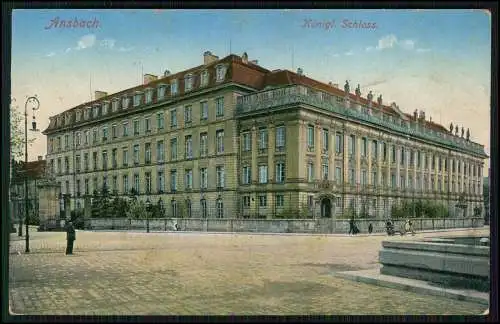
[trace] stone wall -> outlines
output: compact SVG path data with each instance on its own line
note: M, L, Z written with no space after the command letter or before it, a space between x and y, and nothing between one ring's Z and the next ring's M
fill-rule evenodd
M168 218L164 219L149 219L149 227L151 231L173 231L177 222L181 231L226 232L252 232L275 233L348 233L349 229L349 220L321 219L309 219L305 220L291 219L284 220L268 219L199 219L189 218L175 219ZM445 229L454 228L470 228L483 226L484 222L484 218L463 218L433 219L424 218L412 220L416 231ZM146 230L148 221L144 219L139 220L119 219L90 219L90 230ZM374 233L382 233L386 231L385 226L385 221L381 220L356 220L356 224L362 233L368 233L368 228L370 223L372 224ZM403 219L394 221L396 230L401 229L405 221Z

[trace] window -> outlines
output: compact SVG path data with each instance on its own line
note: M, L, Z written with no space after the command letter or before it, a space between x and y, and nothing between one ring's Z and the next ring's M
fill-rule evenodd
M374 159L377 159L378 155L378 144L376 140L373 140L372 143L372 149L371 154Z
M139 146L137 143L135 146L134 144L133 151L133 156L134 164L137 165L139 164Z
M276 194L275 199L276 207L284 207L284 195L282 194Z
M118 191L118 178L115 174L112 179L112 190L114 194L115 192L115 195Z
M164 85L162 85L158 87L157 94L158 100L164 99L166 90L166 86Z
M324 180L328 180L329 172L329 166L328 159L323 159L322 164L322 169L321 171L322 175L322 179Z
M222 65L220 65L216 67L216 78L217 82L220 82L224 80L226 71L225 67Z
M171 152L171 160L176 160L177 158L177 138L174 138L170 140Z
M81 164L80 155L76 155L75 160L75 170L76 172L80 172ZM52 162L53 164L53 159Z
M123 135L124 137L128 136L128 122L124 122L123 125Z
M176 109L172 109L170 112L170 124L171 128L176 128L177 126L177 111Z
M51 159L50 164L50 170L53 176L56 172L55 167L55 164L54 159Z
M382 144L383 152L383 160L384 162L387 161L387 145L384 141Z
M178 81L176 80L172 80L171 85L171 95L177 95L178 93Z
M81 183L80 179L77 179L76 182L76 195L78 198L81 194L80 188Z
M435 166L435 164L436 160L435 162L436 159L434 155L431 155L431 168L434 172Z
M150 194L151 192L151 172L145 172L145 180L146 190L146 194Z
M107 151L105 149L102 153L102 166L103 170L107 170L108 159L107 155Z
M141 103L141 99L142 95L138 93L134 95L133 102L134 107L137 106L139 106Z
M286 139L285 126L278 126L276 129L276 150L279 151L284 151L285 143L286 143Z
M105 115L108 113L109 102L108 104L108 102L104 102L102 106L102 114Z
M260 165L259 168L259 182L260 184L264 184L268 182L268 169L267 165Z
M307 172L308 178L308 182L310 182L314 181L314 167L313 163L309 162L307 165Z
M84 170L87 171L89 170L89 155L88 153L84 153Z
M103 137L103 141L107 141L108 137L108 131L107 127L103 127L102 132Z
M148 104L152 102L153 97L153 93L152 89L147 89L145 95L145 103Z
M57 138L58 142L58 150L59 152L62 148L62 141L61 137L59 137Z
M351 184L355 184L355 171L354 169L350 169L349 172L349 183Z
M170 187L172 192L176 191L177 189L177 173L175 169L170 171Z
M217 130L216 133L216 149L218 154L224 153L224 130Z
M66 193L69 194L70 194L70 185L69 181L66 181L65 183L66 189Z
M193 173L192 169L186 169L185 172L185 189L191 190L193 187Z
M117 168L117 150L118 149L114 148L112 150L112 168Z
M342 153L343 150L341 149L343 148L342 133L338 132L336 132L335 147L336 145L335 152L338 153Z
M224 188L225 186L225 175L224 166L217 166L216 169L216 177L217 188Z
M122 153L122 163L124 167L128 166L128 150L127 148L123 148Z
M187 135L186 137L185 135L185 157L186 159L190 159L193 158L193 148L192 137L191 135Z
M223 218L224 214L224 210L223 203L222 199L218 198L216 202L217 208L217 218Z
M243 138L242 142L243 150L244 151L246 152L251 151L251 134L250 132L246 132L242 134Z
M285 163L283 162L279 162L277 163L276 164L276 168L275 173L276 183L284 183L285 181Z
M335 180L337 184L340 184L342 181L342 171L341 167L336 167L335 170Z
M251 182L251 167L249 166L243 166L242 175L242 183L245 184L250 184Z
M328 152L329 142L329 133L328 129L323 129L322 132L322 151L324 152Z
M314 126L310 125L309 125L307 129L307 145L309 149L315 148L314 147Z
M224 97L220 97L215 99L216 109L216 117L223 117L224 115Z
M200 103L200 119L203 120L207 120L208 118L208 102L206 101L204 101Z
M408 178L408 187L409 189L413 189L413 178L414 177L410 176Z
M350 135L349 138L348 143L348 147L349 151L348 152L350 156L353 156L356 152L356 142L355 144L356 139L355 135Z
M208 79L209 81L208 74L208 70L207 72L206 70L201 73L201 86L205 86L208 85Z
M409 153L410 157L410 161L409 163L410 167L413 167L414 163L414 151L412 150L411 149Z
M93 129L93 143L95 144L97 143L98 131L97 129Z
M367 155L367 140L364 136L362 139L361 155L362 157L366 157Z
M151 162L151 143L145 143L145 164L150 164Z
M140 124L139 120L135 120L133 121L134 135L139 135L140 129Z
M113 139L117 138L117 126L118 125L114 124L112 126L112 137Z
M250 203L251 199L250 196L243 196L242 203L243 207L250 207Z
M136 194L139 194L140 192L140 183L139 174L134 174L134 186L133 188Z
M264 150L267 149L268 143L268 130L263 128L259 130L259 148L260 150Z
M208 175L207 168L200 168L200 188L202 189L206 189L208 186Z
M150 133L151 131L151 121L150 117L146 117L145 120L145 131L146 133Z
M64 137L65 149L69 149L69 136L67 133Z
M428 158L427 154L424 154L424 168L427 169L428 167Z
M97 118L98 116L99 107L98 106L94 106L93 109L93 118Z
M372 174L372 178L371 182L373 186L377 186L378 182L377 173L377 171L373 171Z
M184 108L184 120L186 124L188 124L192 122L192 107L193 106L189 105Z
M65 164L65 170L66 174L69 174L70 172L69 158L67 157L64 158Z
M158 114L157 112L157 126L158 130L160 130L164 129L164 114L163 112L159 112Z
M200 156L203 157L207 155L208 153L208 134L206 133L201 133L200 136Z
M84 187L85 185L84 191L85 189L85 193L87 196L90 192L89 179L85 179L84 182Z
M184 83L185 87L185 91L189 91L192 90L193 86L193 75L191 74L187 74L185 77Z
M161 163L164 162L164 144L163 140L157 142L157 150L156 154L157 158L157 162Z
M400 165L403 166L405 165L405 150L402 146L400 149Z
M208 210L207 206L206 199L204 199L204 198L200 200L200 205L202 214L202 218L207 218L208 214Z
M259 207L267 207L267 195L265 194L260 194L259 197Z
M61 158L58 158L57 161L57 171L60 175L62 172Z
M394 145L392 145L392 151L391 158L391 162L394 163L396 162L396 146Z
M395 188L396 186L396 175L392 173L391 176L391 184L392 188Z
M94 170L97 170L98 168L98 159L97 152L93 152L93 158L94 166Z
M112 102L112 111L115 112L118 110L119 100L115 99Z
M416 161L417 167L420 167L421 163L421 155L420 151L417 151L417 156Z
M122 100L122 108L125 109L129 108L129 103L130 101L129 97L124 97Z
M76 146L80 146L81 144L81 133L79 132L77 133L76 134ZM51 149L48 151L51 152ZM52 147L52 144L51 145Z

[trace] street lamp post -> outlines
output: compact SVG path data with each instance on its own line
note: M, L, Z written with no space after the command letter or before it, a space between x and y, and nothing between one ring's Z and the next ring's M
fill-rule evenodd
M27 170L28 158L28 124L27 119L28 121L28 109L27 111L28 104L32 104L33 116L32 127L31 131L38 131L35 118L34 112L39 109L40 103L36 95L28 97L25 103L25 171L25 175L24 179L25 185L25 221L26 237L25 252L28 253L30 252L29 245L29 232L28 217L29 219L28 204L29 199L28 196L28 174Z
M149 222L149 214L151 210L151 203L148 196L146 203L146 221L147 233L151 232L150 231Z

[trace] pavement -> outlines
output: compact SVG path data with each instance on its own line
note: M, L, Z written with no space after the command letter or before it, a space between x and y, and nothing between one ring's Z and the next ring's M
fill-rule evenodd
M471 300L459 300L441 295L432 295L373 285L336 276L340 272L378 269L378 254L383 240L410 240L436 236L489 235L489 228L430 233L418 233L414 236L355 235L270 235L230 233L201 233L163 232L158 233L100 232L78 231L73 256L65 256L65 232L33 232L30 236L30 254L24 254L24 240L17 240L17 234L11 234L9 265L9 296L12 314L71 315L294 315L451 315L482 314L485 309L484 304Z

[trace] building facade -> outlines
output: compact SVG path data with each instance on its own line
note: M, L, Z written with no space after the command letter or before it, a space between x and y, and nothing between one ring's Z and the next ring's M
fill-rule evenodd
M427 199L443 201L453 215L460 195L465 193L469 211L482 204L482 171L485 155L483 146L474 142L456 127L450 130L425 119L425 112L403 113L396 104L383 105L381 95L374 104L371 92L363 99L359 88L352 94L347 83L342 91L337 85L322 83L306 77L300 69L295 73L285 70L270 71L249 60L245 52L242 57L231 55L221 59L206 51L203 65L175 74L166 73L161 79L151 75L144 75L144 84L112 95L96 91L96 100L71 109L50 119L50 125L43 133L47 135L49 168L56 174L63 193L72 195L74 209L83 207L83 196L101 192L104 188L117 195L136 195L143 199L163 202L168 217L208 217L221 218L244 217L281 217L288 213L299 213L311 217L330 217L342 214L347 207L374 217L388 217L392 206L403 200Z

